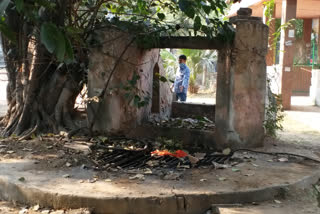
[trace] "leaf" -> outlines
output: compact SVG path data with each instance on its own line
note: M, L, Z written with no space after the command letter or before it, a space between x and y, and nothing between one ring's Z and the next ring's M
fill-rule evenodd
M12 31L6 23L1 20L0 23L0 33L1 31L3 35L8 39L15 44L16 42L16 36L15 32Z
M31 139L33 139L37 138L34 132L31 136Z
M144 180L145 178L143 174L137 174L134 176L129 177L129 180L136 180L136 179L140 180Z
M194 29L195 31L199 31L200 30L202 25L201 22L201 18L198 16L197 15L194 21Z
M42 23L40 35L41 41L45 46L50 53L55 53L58 60L59 61L63 61L65 56L66 50L66 40L64 35L58 28L55 24L49 23L48 22L43 24Z
M74 54L71 42L70 41L68 38L65 38L66 45L65 43L66 49L66 54L65 52L66 56L65 57L67 58L65 59L67 64L72 63L74 60Z
M62 62L62 60L63 62L65 57L66 51L66 40L64 35L60 30L59 33L58 32L56 39L57 37L56 49L55 51L58 61Z
M227 149L224 149L222 153L225 155L230 155L231 151L231 149L229 148L225 148Z
M240 170L241 169L233 168L232 167L232 171L235 172L239 172Z
M1 0L0 5L0 16L2 16L7 8L10 2L10 0Z
M40 205L35 205L33 208L34 211L38 211L40 209Z
M157 15L160 20L164 20L165 18L165 14L161 13L157 13Z
M16 9L20 14L22 10L23 10L24 6L24 0L15 0L16 8Z
M97 137L100 139L98 140L101 140L104 144L108 139L108 137L102 136Z
M195 11L193 7L192 7L188 8L188 10L184 13L190 18L194 18L195 14Z
M288 162L289 161L288 158L281 158L277 160L280 162Z
M283 203L282 202L278 200L274 200L275 203L279 204Z
M25 178L24 177L20 177L18 180L21 182L25 182Z
M186 14L189 18L194 18L195 14L195 11L193 2L189 0L179 0L179 6L180 10Z
M219 177L218 179L219 181L223 181L228 180L224 177Z
M206 5L201 6L203 7L203 9L207 15L209 15L211 11L211 7Z
M61 177L65 178L69 178L72 177L68 174L66 174Z
M139 106L139 101L140 103L141 99L138 95L135 95L134 100L134 104L135 106Z
M166 77L162 76L160 76L160 81L163 82L167 82L168 81Z

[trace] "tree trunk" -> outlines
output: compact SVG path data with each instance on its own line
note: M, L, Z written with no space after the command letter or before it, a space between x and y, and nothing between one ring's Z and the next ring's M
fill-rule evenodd
M58 67L59 63L54 60L52 56L40 42L39 32L35 30L14 10L9 9L7 13L7 23L16 34L17 43L15 44L2 36L3 50L7 69L8 79L7 94L8 110L6 115L0 123L6 127L0 135L9 136L13 134L20 136L29 136L34 133L47 132L51 133L53 132L57 133L61 130L71 130L77 128L73 119L74 106L76 98L82 88L80 84L82 75L80 65L65 65ZM34 36L30 38L32 31ZM54 16L49 18L53 20Z
M202 85L205 86L207 85L205 85L206 81L205 83L206 79L207 68L206 65L203 69L202 78Z
M24 77L27 73L21 68L17 68L18 72L10 72L9 60L6 60L8 65L8 103L9 108L6 116L2 122L6 127L1 135L8 136L12 134L19 135L28 135L37 132L57 132L61 130L77 128L73 120L72 115L76 98L81 89L79 74L75 72L66 72L65 68L57 69L57 66L49 60L43 60L47 50L39 43L35 45L32 59L33 63L28 67L29 75ZM22 67L27 67L28 63L26 61L22 63ZM8 52L4 51L5 57L8 58Z

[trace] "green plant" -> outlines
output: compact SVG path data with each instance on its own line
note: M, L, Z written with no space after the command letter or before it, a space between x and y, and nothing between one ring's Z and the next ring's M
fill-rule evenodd
M273 16L275 7L275 0L268 0L270 1L266 1L262 4L266 7L264 14L267 19L267 23L265 23L269 26L271 22L274 18Z
M165 70L166 77L170 79L175 79L175 72L177 71L178 67L177 59L178 59L176 55L168 50L166 49L162 49L160 53L163 61L163 65Z
M268 97L269 103L267 107L266 108L266 118L264 122L264 127L268 136L276 137L277 135L277 131L279 130L283 130L282 122L284 118L283 109L281 103L281 95L277 95L272 93L269 87L268 88ZM269 82L268 80L268 84L269 86Z
M49 132L58 132L62 130L75 130L79 128L73 116L75 97L79 94L87 80L87 76L89 69L89 54L92 47L99 47L103 44L114 42L108 38L97 39L97 30L108 29L116 29L131 35L133 40L123 49L115 64L106 72L110 74L98 98L102 98L106 91L110 90L109 84L128 47L133 43L143 43L149 46L158 42L161 37L188 35L193 36L201 36L210 38L218 37L228 41L229 35L233 35L231 24L221 18L227 6L224 0L163 0L159 1L149 0L78 0L74 1L56 0L0 0L0 29L10 86L9 112L3 121L5 128L0 135L9 136L13 134L30 136L34 133ZM139 92L131 99L136 106L145 105L147 96ZM97 108L87 106L94 115L88 126L90 132L102 104L98 99ZM174 18L178 13L181 19Z
M171 152L175 152L174 151L183 149L182 143L183 142L172 139L169 139L161 137L159 137L158 139L157 137L157 142L161 143L160 144L160 149L163 150L165 149Z
M177 71L178 67L177 59L179 55L186 55L188 59L187 64L190 69L191 73L189 83L189 88L192 93L196 86L196 80L198 74L202 74L204 72L215 72L215 66L217 59L217 52L213 50L199 50L183 49L179 49L174 53L167 50L161 51L161 56L163 60L166 73L166 76L171 79L175 79L175 72Z
M189 83L189 92L192 93L196 94L198 92L199 86L198 87L196 83L197 73L194 71L192 71L190 76Z
M147 93L140 95L138 94L139 88L138 90L137 84L140 79L140 76L136 73L135 72L130 80L129 80L124 84L120 84L119 88L124 92L124 96L127 101L133 105L138 108L140 108L148 104L150 100L150 96L149 92L145 92Z

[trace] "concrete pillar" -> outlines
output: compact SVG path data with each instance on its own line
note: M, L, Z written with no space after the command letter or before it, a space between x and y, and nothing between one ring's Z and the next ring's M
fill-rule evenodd
M289 110L291 106L292 84L291 86L292 80L292 75L289 73L293 71L293 63L295 48L294 49L295 33L295 25L292 26L285 29L282 29L281 33L280 48L280 65L282 72L281 95L282 93L282 104L284 109ZM297 0L282 0L282 18L281 23L282 25L286 23L292 19L296 18Z
M216 142L218 147L223 148L229 147L233 148L254 147L263 146L264 130L263 123L265 116L266 77L266 57L268 46L268 27L262 23L262 19L255 17L251 17L252 10L248 8L243 8L238 11L238 16L230 18L230 21L236 25L236 30L235 39L231 47L219 51L218 64L217 93L216 116L215 115L216 125Z
M264 22L265 24L269 23L269 33L268 48L268 52L266 58L266 60L267 66L271 66L275 64L276 49L276 45L274 39L275 39L274 34L276 31L276 4L274 4L274 7L272 13L272 18L270 21L269 18L264 16Z

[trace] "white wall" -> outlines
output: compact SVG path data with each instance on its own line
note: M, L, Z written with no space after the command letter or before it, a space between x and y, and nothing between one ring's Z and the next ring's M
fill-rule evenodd
M281 67L278 65L274 65L272 66L267 66L267 76L269 80L270 78L270 87L271 91L275 94L281 94Z
M320 106L320 70L318 69L313 69L312 71L312 75L310 91L310 96L312 100L312 101L315 105Z

